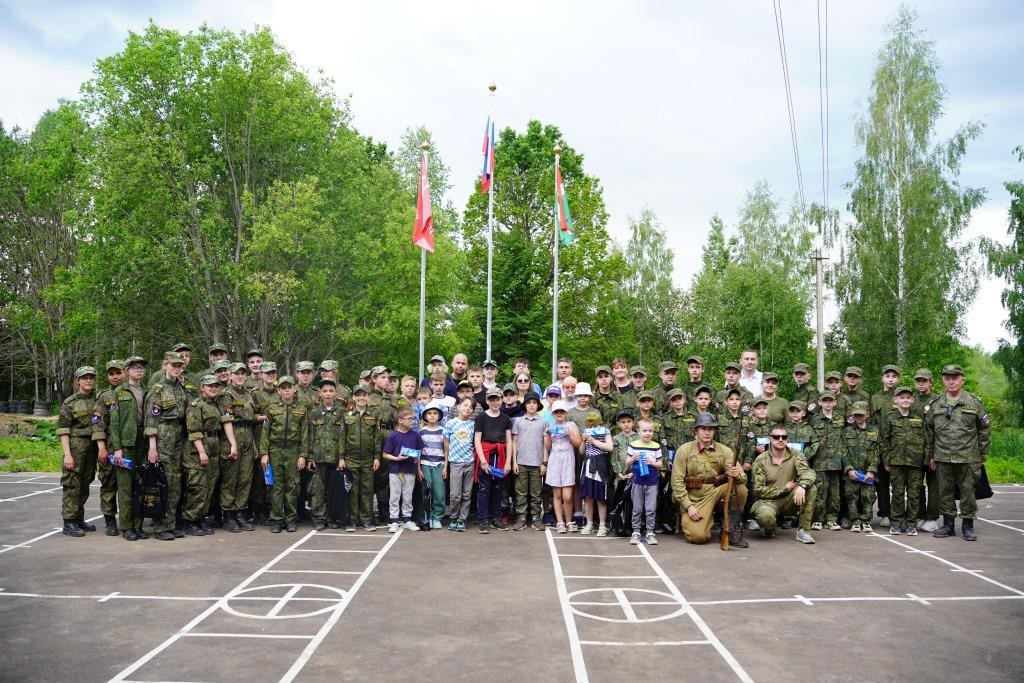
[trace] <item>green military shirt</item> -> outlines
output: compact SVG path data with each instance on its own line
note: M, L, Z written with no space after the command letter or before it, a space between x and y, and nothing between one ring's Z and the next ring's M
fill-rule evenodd
M628 435L620 433L613 436L613 450L610 457L612 472L616 475L628 475L631 471L631 467L625 463L628 455L629 442L638 436L634 433Z
M171 382L166 379L151 387L146 399L147 410L145 415L144 432L145 436L156 436L158 440L169 440L173 441L184 436L184 422L188 399L184 386L177 382Z
M849 412L855 402L867 402L870 406L871 396L861 388L854 392L850 392L844 385L837 397L834 413L849 419ZM852 422L851 418L846 421Z
M740 391L741 405L741 412L746 413L750 412L748 406L752 403L755 398L751 392L738 383L734 385L727 385L715 394L714 401L720 406L723 411L728 394L732 389L736 389Z
M254 399L252 393L244 387L240 388L229 386L226 390L224 394L230 404L235 427L247 427L251 429L256 425L255 418L257 413Z
M921 467L926 463L924 459L926 443L924 419L909 411L905 417L899 410L892 410L886 417L881 430L881 460L884 465L890 465Z
M877 472L880 460L880 440L877 428L868 424L862 428L854 423L849 423L844 431L844 447L845 451L844 472L855 470L863 472Z
M774 423L767 419L763 422L758 422L750 418L747 423L748 427L745 437L745 449L742 462L752 464L758 456L757 447L757 441L759 438L768 439L771 428Z
M141 443L141 439L144 422L143 405L145 400L144 389L140 386L136 387L137 395L127 382L114 389L113 402L109 414L107 432L107 447L110 452L127 449L133 452Z
M847 425L845 418L833 413L831 419L820 413L813 417L810 423L817 436L817 447L814 458L807 458L816 471L842 471L845 455L844 436L844 431Z
M594 395L592 402L593 406L601 413L604 423L610 427L614 433L617 429L615 417L618 411L622 409L623 405L623 397L617 391L613 390L612 392L605 394L599 392Z
M660 415L669 410L669 402L667 398L667 393L676 387L674 385L668 386L660 382L658 386L650 390L654 400L653 413Z
M928 457L939 462L962 463L984 462L986 452L990 442L989 416L981 402L975 395L963 391L956 400L943 393L930 404L926 420L926 452Z
M395 421L394 417L396 409L394 401L380 391L375 389L370 391L367 407L367 411L374 415L378 419L382 433L382 439L386 440L387 436L395 429Z
M817 454L818 446L819 442L817 432L805 419L798 424L789 423L787 427L788 439L788 443L800 443L803 447L802 455L809 463L813 463Z
M793 449L787 449L786 455L780 464L775 464L772 458L771 448L757 456L752 467L754 499L774 500L786 497L790 492L785 485L790 481L794 481L799 485L806 487L812 486L816 479L815 472L803 457Z
M890 391L883 390L875 393L871 397L869 405L869 422L880 429L884 426L884 422L890 412L897 410L894 400L894 390Z
M692 440L681 445L677 451L671 477L672 496L684 512L691 505L699 507L713 494L716 488L716 484L704 482L701 487L688 489L685 484L685 477L698 477L706 480L725 474L727 468L733 465L734 452L727 446L715 441L707 448L699 449L697 440Z
M777 395L771 399L767 399L768 411L767 419L771 423L784 423L788 417L788 410L789 400Z
M308 453L308 430L307 426L308 406L296 398L290 403L284 402L280 396L276 396L267 404L267 413L268 419L263 428L260 446L260 456L268 456L271 449L297 449L298 457L305 458Z
M687 400L687 405L692 405L696 391L707 383L702 379L696 382L687 380L680 388L683 390ZM712 396L712 400L714 401L714 396Z
M117 387L110 387L98 395L93 410L93 432L91 437L93 441L108 441L109 419L110 412L114 409L116 401L114 397Z
M930 409L929 407L932 402L942 394L935 392L930 392L922 394L915 391L913 402L910 409L912 413L920 417L926 417Z
M312 409L320 404L320 398L318 390L311 384L307 386L300 384L296 385L296 394L299 400L306 404L308 408Z
M337 401L329 408L323 404L312 409L309 416L309 434L310 456L317 462L336 462L341 459L342 445L344 433L346 411Z
M187 395L194 398L199 396L199 376L184 369L181 376L180 383ZM150 389L166 380L166 375L162 369L153 374L150 379L149 384Z
M664 438L664 442L669 450L676 451L683 444L693 439L693 429L696 419L694 415L685 411L681 415L670 411L661 416Z
M95 393L91 391L86 395L80 391L65 399L61 406L60 412L58 417L56 433L58 437L66 435L78 438L92 438L94 426L99 420L94 411L96 400Z
M349 462L360 461L364 464L368 464L373 460L380 461L383 444L382 435L378 418L368 410L362 413L354 409L347 412L344 419L344 434L339 455Z
M716 440L728 446L739 453L742 461L742 456L746 448L746 435L749 430L750 419L741 412L734 417L725 408L718 417L718 429Z
M225 410L218 406L218 399L204 397L190 401L185 413L185 424L187 433L187 443L184 461L185 466L201 466L199 454L194 442L202 441L206 455L210 458L219 457L221 439L224 435L222 425L234 421L230 411Z
M791 400L798 400L804 402L807 406L806 413L811 414L817 410L818 404L819 392L809 382L801 386L798 386L793 393Z

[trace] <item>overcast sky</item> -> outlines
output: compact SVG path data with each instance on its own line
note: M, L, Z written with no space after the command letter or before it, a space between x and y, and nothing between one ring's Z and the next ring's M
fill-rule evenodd
M463 208L480 167L479 146L488 109L487 83L496 81L495 113L498 126L522 129L531 118L560 127L568 143L585 155L585 169L602 180L612 236L625 244L628 218L647 206L657 214L676 255L676 282L686 287L697 268L710 217L718 212L731 227L744 194L759 179L767 179L786 207L798 190L771 0L720 2L616 2L601 0L553 2L302 2L295 0L137 2L0 0L0 121L27 129L61 98L75 99L95 60L121 49L128 31L143 31L148 20L186 32L203 23L238 30L266 24L309 73L320 70L334 80L337 94L350 98L356 128L396 148L405 128L422 124L433 132L437 152L452 169L451 201ZM948 96L938 134L945 137L969 119L985 123L984 137L969 148L960 178L964 185L985 188L989 197L972 219L967 239L985 235L1006 241L1008 195L1002 183L1024 175L1010 150L1024 141L1024 3L993 0L908 2L919 14L918 25L935 43ZM891 1L832 2L828 4L829 203L843 209L857 156L852 126L865 107L877 54L898 6ZM817 1L783 0L782 9L806 201L822 201ZM1003 281L985 278L969 314L967 341L991 351L1008 335L999 298Z

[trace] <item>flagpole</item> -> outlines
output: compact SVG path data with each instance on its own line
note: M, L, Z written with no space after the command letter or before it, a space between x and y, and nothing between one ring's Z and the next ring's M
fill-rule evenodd
M552 359L551 368L553 384L557 381L558 340L558 312L559 290L559 253L560 235L558 193L557 181L561 147L557 143L553 149L555 156L555 194L554 231L553 235L554 239L553 297Z
M487 301L486 324L486 348L485 359L492 359L492 331L493 309L492 299L493 289L493 205L494 173L492 172L491 180L488 187L488 223L487 244L488 248L487 261ZM494 102L494 96L496 89L496 85L493 81L488 87L490 94L489 105L491 126L493 130ZM492 139L490 145L492 149L496 147L496 141Z
M419 321L419 372L418 377L424 377L425 365L425 303L426 281L426 256L427 252L426 248L421 246L420 300ZM426 168L428 161L428 156L429 144L425 142L421 145L423 165Z

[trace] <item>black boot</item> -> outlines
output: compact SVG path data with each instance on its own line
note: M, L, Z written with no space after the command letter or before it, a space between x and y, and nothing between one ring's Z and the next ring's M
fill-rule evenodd
M241 528L236 520L235 514L234 512L225 510L223 513L223 529L228 532L233 533L241 532Z
M85 536L85 532L80 528L75 520L69 520L65 519L62 531L63 534L75 537L81 537Z
M92 532L96 531L96 526L93 524L85 522L84 517L74 521L76 524L83 532Z
M112 515L104 515L105 525L105 535L110 536L118 536L119 534L117 527L116 518Z
M943 515L943 526L933 533L933 537L940 538L955 536L954 518L949 516Z
M745 548L749 548L749 543L743 539L743 534L741 526L741 522L738 520L733 522L729 530L729 543L730 547Z
M244 531L253 531L254 527L242 512L237 511L233 514L239 528Z
M965 541L977 541L977 536L974 530L973 523L973 519L966 519L962 519L962 536Z

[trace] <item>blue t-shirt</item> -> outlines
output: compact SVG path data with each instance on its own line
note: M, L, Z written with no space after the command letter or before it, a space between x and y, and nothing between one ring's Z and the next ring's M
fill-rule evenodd
M448 419L443 429L443 436L449 438L449 448L448 459L450 463L464 463L473 462L475 456L474 447L475 424L473 420L463 420L456 417Z
M443 444L443 429L439 427L434 429L426 427L422 427L419 432L423 445L421 460L421 465L426 466L442 466L444 461Z
M389 435L382 451L392 455L402 455L415 452L418 456L423 453L423 443L419 434L413 431L403 432L396 430ZM388 461L388 472L392 474L415 474L417 470L418 458L410 458L403 461Z

